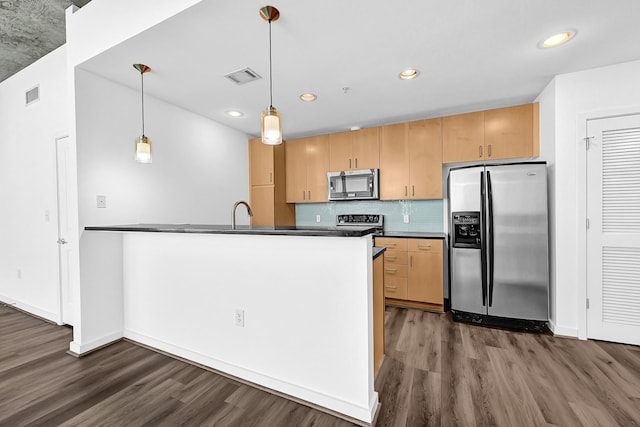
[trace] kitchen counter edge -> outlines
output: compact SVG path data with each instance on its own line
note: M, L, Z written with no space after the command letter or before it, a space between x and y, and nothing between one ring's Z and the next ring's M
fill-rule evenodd
M273 235L296 236L341 237L362 237L375 232L375 228L367 227L309 227L277 226L273 227L265 226L239 226L235 229L231 229L231 225L211 225L189 224L129 224L125 225L87 226L84 229L88 231L108 231L131 232L187 233L204 234L230 234L253 235Z

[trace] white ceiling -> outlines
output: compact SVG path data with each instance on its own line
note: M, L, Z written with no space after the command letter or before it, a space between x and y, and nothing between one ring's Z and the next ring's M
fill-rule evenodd
M282 112L284 137L289 139L304 136L436 116L481 109L532 102L555 75L640 59L640 0L395 0L332 0L317 2L294 0L274 0L271 4L280 10L281 18L272 24L273 50L273 104ZM258 16L264 0L221 1L206 0L83 64L81 68L135 89L140 90L140 75L131 65L140 62L152 67L152 72L145 74L145 96L154 96L254 136L259 135L260 112L269 105L268 66L268 24ZM567 28L577 30L577 36L567 44L544 51L536 46L540 40ZM248 66L264 78L239 86L222 76ZM398 73L409 66L422 72L417 79L406 81L398 79ZM306 91L317 93L318 99L312 103L303 103L297 96ZM233 119L224 113L231 109L243 111L245 117Z

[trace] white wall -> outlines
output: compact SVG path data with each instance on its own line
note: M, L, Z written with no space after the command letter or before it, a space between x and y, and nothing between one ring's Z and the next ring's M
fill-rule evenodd
M66 50L64 45L0 84L0 235L2 242L0 249L0 300L53 321L59 321L59 283L58 274L56 156L56 138L67 134ZM40 100L25 107L25 92L39 84Z
M151 138L153 146L153 164L139 164L134 161L134 140L141 132L140 93L77 68L76 73L76 104L79 204L80 226L135 223L192 223L229 224L231 220L231 208L235 201L248 198L248 136L203 117L145 95L145 134ZM106 195L107 208L96 208L96 195ZM248 224L248 217L241 209L238 213L238 223ZM145 74L145 88L153 85L153 73Z
M66 16L66 29L67 41L70 42L69 59L71 66L75 66L165 20L202 1L203 0L176 0L168 1L146 0L92 0L89 4L73 12L73 6L68 9Z
M557 76L555 80L555 89L549 85L541 97L542 109L555 98L555 182L554 186L555 214L555 314L556 334L586 337L585 299L586 261L584 257L585 225L584 188L584 145L583 136L586 116L597 117L609 110L625 108L640 112L640 60L626 63Z

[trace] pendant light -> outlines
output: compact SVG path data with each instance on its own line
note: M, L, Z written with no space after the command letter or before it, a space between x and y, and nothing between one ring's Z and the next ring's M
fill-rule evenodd
M282 144L282 132L281 115L273 105L272 74L272 60L271 25L272 21L277 21L280 15L278 9L272 6L265 6L260 9L260 16L269 23L269 77L270 105L266 110L262 111L261 120L261 129L262 143L270 145Z
M140 72L141 78L141 93L142 131L142 135L136 138L135 143L135 161L139 163L152 163L151 141L144 133L144 74L152 70L151 68L143 64L133 64L133 67Z

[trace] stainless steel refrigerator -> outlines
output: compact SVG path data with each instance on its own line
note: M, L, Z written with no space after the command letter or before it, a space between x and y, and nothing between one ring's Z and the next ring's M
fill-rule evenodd
M450 251L450 302L454 320L490 324L521 329L541 331L547 329L549 297L547 186L546 162L531 162L509 164L466 167L451 169L448 175Z

